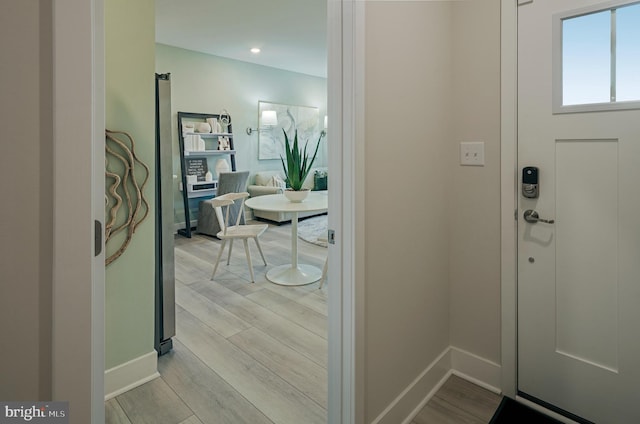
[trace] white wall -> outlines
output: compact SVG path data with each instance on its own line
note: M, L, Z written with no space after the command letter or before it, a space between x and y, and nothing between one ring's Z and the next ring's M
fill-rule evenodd
M448 159L453 171L449 182L450 202L450 273L451 305L451 344L495 363L500 363L500 0L472 0L453 3L453 25L452 30L453 71L452 98L453 102L451 144ZM459 143L465 141L483 141L485 145L485 167L459 166Z
M365 280L365 422L401 422L436 383L420 385L421 373L444 352L441 363L492 385L499 385L500 359L500 0L472 0L457 2L367 2L366 7L365 93L366 121ZM459 143L465 141L485 141L485 167L460 167L459 162Z
M371 422L449 346L449 192L451 128L451 53L450 49L451 7L449 2L368 2L366 6L365 113L365 171L366 175L365 212L365 337L366 423ZM415 404L401 411L403 416L409 415Z
M284 104L318 107L321 120L326 115L327 95L326 79L277 69L224 58L156 43L156 73L171 73L172 118L174 155L174 173L180 175L177 127L177 112L218 113L225 108L231 115L234 134L234 146L237 151L236 159L237 171L251 170L250 181L254 173L261 170L282 169L280 160L258 160L258 135L255 131L251 136L246 133L246 127L256 128L258 121L258 100ZM174 189L176 212L175 223L184 222L182 196L176 183ZM323 138L321 147L314 166L326 166L327 138Z

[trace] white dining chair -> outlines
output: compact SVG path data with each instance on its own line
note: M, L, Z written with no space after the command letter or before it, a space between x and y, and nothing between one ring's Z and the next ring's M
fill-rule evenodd
M248 239L254 239L257 246L265 266L268 265L259 242L259 236L265 232L268 227L266 224L244 224L244 201L250 195L246 192L239 193L228 193L214 198L210 201L214 208L219 225L221 229L216 235L222 242L216 260L211 278L213 280L217 270L221 256L227 243L229 244L227 263L229 265L234 239L240 239L243 241L252 283L255 282L253 267L248 243ZM239 205L239 210L234 223L229 223L230 215L230 211L236 203Z
M327 257L324 263L322 274L320 281L320 283L318 289L321 290L325 281L326 281L328 268L328 257Z

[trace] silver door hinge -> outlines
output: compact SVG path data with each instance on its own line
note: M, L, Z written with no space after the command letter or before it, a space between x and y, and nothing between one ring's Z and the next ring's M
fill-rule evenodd
M514 220L516 220L517 222L518 216L518 211L516 208L514 211Z
M328 235L327 240L328 238L328 243L333 244L335 244L335 231L331 229L328 230Z

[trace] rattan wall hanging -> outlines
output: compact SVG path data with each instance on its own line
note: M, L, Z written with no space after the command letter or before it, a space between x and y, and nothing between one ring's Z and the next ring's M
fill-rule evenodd
M107 129L105 147L105 166L107 190L105 194L106 219L105 232L105 245L116 243L118 247L116 251L110 254L108 248L105 265L108 265L121 256L128 246L136 230L149 214L149 204L144 194L145 186L149 178L149 168L137 156L135 152L135 143L133 139L128 133L120 131L111 131ZM124 237L113 237L121 232L125 232Z

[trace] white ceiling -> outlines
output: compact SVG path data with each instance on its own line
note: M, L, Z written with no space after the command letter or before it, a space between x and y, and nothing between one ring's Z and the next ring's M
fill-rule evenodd
M326 28L327 24L327 0L156 0L156 41L160 43L229 58L326 78L327 70ZM249 52L252 47L261 48L261 53L256 55Z

